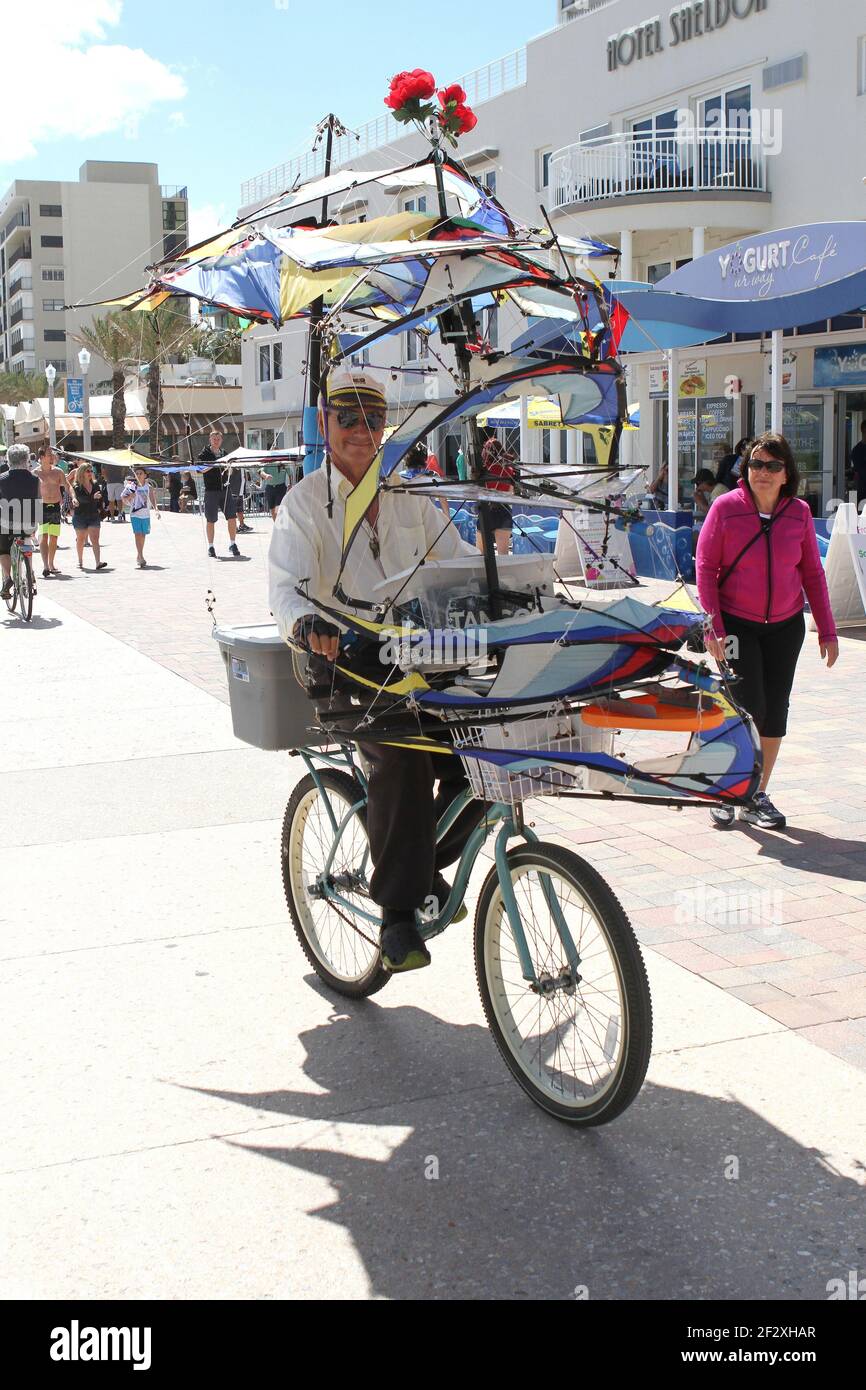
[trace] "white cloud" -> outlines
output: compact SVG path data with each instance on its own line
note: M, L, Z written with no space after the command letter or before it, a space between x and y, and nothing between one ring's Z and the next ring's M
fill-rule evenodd
M33 156L41 144L66 137L86 139L119 130L129 132L157 103L181 101L186 94L186 84L178 74L142 50L105 42L109 29L121 21L122 0L29 0L20 6L4 6L3 31L4 51L8 54L36 52L35 64L12 61L5 65L2 83L5 118L0 125L0 161L11 162Z

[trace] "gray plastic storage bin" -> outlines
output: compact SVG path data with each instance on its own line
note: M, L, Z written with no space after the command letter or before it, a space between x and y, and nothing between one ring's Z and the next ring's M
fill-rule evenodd
M276 623L258 625L215 628L213 635L219 645L226 667L234 732L237 738L250 745L268 751L289 750L328 742L326 736L315 728L317 718L314 706L296 678L294 670L295 656L279 635Z

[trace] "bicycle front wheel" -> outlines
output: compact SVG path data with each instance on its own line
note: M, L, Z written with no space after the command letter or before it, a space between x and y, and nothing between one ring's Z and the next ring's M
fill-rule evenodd
M652 1037L652 1012L648 983L640 949L621 905L600 875L574 852L555 845L536 843L509 851L508 860L516 900L537 982L534 986L524 979L496 869L487 877L478 902L475 929L476 970L484 1011L498 1048L516 1080L542 1109L575 1127L605 1124L621 1114L639 1093L648 1066ZM579 960L575 975L562 941L561 924L567 926Z
M21 606L21 616L24 622L29 622L32 616L35 587L31 560L29 555L23 555L20 560L19 575L19 586Z
M325 796L338 826L363 797L359 784L346 774L326 768L318 773L321 789L311 775L300 780L287 806L282 829L281 856L284 887L289 910L301 947L320 978L335 991L350 998L367 997L382 988L391 977L382 966L379 944L379 924L355 916L351 907L333 902L328 893L338 893L344 904L351 904L367 912L379 912L369 896L367 887L371 868L364 808L355 811L345 825L326 878L325 870L335 835Z

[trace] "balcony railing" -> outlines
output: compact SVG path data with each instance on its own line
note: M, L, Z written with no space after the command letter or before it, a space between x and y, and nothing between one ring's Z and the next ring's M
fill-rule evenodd
M16 279L10 276L8 291L10 298L19 291L26 290L32 290L33 286L32 277L25 275L22 271Z
M32 258L32 247L30 242L22 244L8 259L8 270L11 270L12 266L21 260L27 259L28 260Z
M467 94L467 103L474 107L526 84L526 50L525 46L458 79ZM243 183L241 187L241 206L245 207L322 175L324 171L324 148L322 142L316 151L279 165ZM387 112L367 124L334 141L332 163L333 171L380 148L405 139L413 129L400 124Z
M551 160L552 205L557 208L603 200L673 192L767 193L767 151L744 129L694 128L667 135L629 132L608 136L556 150Z
M14 231L20 227L30 227L30 218L29 207L25 207L14 214L6 224L3 230L3 240L5 241Z

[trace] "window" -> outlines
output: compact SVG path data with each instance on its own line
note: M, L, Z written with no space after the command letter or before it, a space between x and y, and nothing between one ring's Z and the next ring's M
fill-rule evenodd
M419 197L407 200L404 205L405 212L416 212L422 214L426 214L427 210L427 196L419 196Z
M647 265L647 282L654 285L671 273L672 267L670 262L662 262Z
M496 196L497 174L496 170L490 170L484 172L479 175L479 181L489 194Z
M41 246L44 248L63 248L63 237L58 235L42 235L40 239Z
M41 273L41 277L43 281L63 281L65 277L64 267L43 267Z
M545 150L537 152L537 181L539 190L546 190L550 185L550 168L553 150Z
M261 449L262 445L262 432L259 430L247 430L246 437L246 447L249 449Z
M407 363L417 362L429 358L429 346L427 336L419 334L416 330L411 330L405 336L405 359Z
M45 217L62 217L62 205L42 204L39 207L40 216Z
M348 359L352 366L362 367L369 365L370 359L370 348L359 347ZM364 325L354 325L351 330L352 336L359 335L364 336L373 330L369 327Z
M273 353L272 357L273 367L273 381L282 380L282 349L283 345L280 341L273 344Z
M41 359L40 363L40 367L43 371L48 365L53 366L59 375L66 375L67 371L67 363L66 359Z
M258 356L257 375L256 379L259 384L266 383L271 381L271 366L270 345L261 345L258 349Z
M66 338L65 330L57 329L46 329L43 336L46 342L65 342Z
M49 299L43 298L42 303L42 307L44 312L58 312L63 311L65 303L63 299Z

